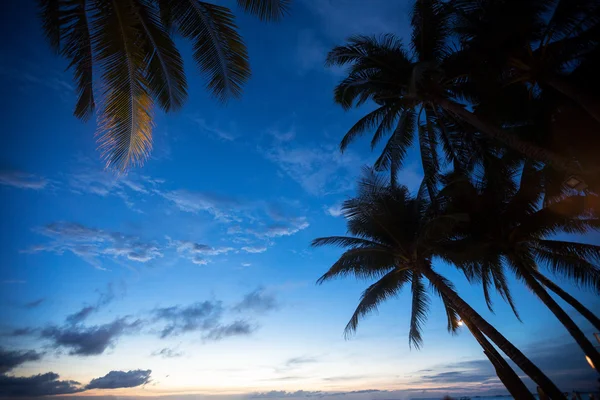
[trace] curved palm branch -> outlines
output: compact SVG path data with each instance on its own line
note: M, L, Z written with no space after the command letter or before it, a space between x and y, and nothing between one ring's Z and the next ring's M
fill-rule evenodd
M277 21L284 17L289 11L291 0L237 0L238 6L247 12L258 17L262 20L269 21Z
M386 274L375 283L369 286L362 294L360 302L347 325L344 331L346 338L356 331L361 318L377 310L378 305L392 297L398 295L404 284L410 281L412 274L409 269L400 269L396 268Z

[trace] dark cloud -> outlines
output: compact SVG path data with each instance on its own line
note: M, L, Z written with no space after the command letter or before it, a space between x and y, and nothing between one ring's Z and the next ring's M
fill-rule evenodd
M123 335L136 330L141 324L140 319L131 323L127 321L127 318L120 318L110 323L102 325L89 327L76 326L54 327L50 327L42 330L41 337L52 341L54 347L58 348L60 347L69 349L71 355L79 355L86 356L102 354L107 348L113 346L118 338Z
M83 390L80 386L80 383L75 381L60 381L58 374L51 372L27 377L17 377L4 375L0 375L0 397L10 398L27 397L32 397L56 395L77 393Z
M32 309L40 306L45 300L44 298L41 298L36 300L25 304L24 307L28 309Z
M38 353L32 350L28 351L14 350L8 350L0 347L0 374L4 374L22 364L26 362L40 360L43 354Z
M427 375L419 377L421 381L427 381L439 383L454 383L477 382L482 382L486 381L490 379L495 379L496 375L492 373L486 373L458 371L451 371L447 372L443 372L432 375Z
M223 311L223 307L221 301L205 301L192 304L186 307L176 306L153 309L153 314L155 321L160 321L166 323L161 332L159 337L163 338L193 331L208 331L217 328L222 317Z
M129 371L112 371L103 377L92 379L90 383L84 388L89 389L105 389L128 388L135 387L146 384L150 381L151 370L131 370Z
M256 329L245 321L239 320L227 325L221 325L214 328L209 331L203 338L206 340L214 341L218 341L228 337L237 336L244 336L249 335Z
M11 336L15 337L24 336L28 336L36 333L38 330L34 328L29 327L26 327L22 328L18 328L14 329L4 336Z
M278 308L278 304L275 297L271 294L265 292L264 288L259 288L245 295L241 302L234 306L234 310L241 312L251 311L252 312L266 312L274 310Z
M357 394L389 393L391 393L385 390L367 389L368 390L363 390L343 392L334 392L312 391L308 391L300 390L292 392L282 391L257 392L248 394L248 397L253 398L295 398L316 397L320 398L327 397L333 397Z
M151 353L151 356L159 356L163 358L175 358L180 357L184 354L182 353L170 348L163 348L163 349L155 351Z
M85 307L84 307L79 311L75 313L71 314L67 316L66 321L71 324L77 324L83 322L89 316L98 310L95 306L87 306Z
M588 365L582 352L576 343L572 342L566 337L528 346L522 349L528 358L538 366L560 388L564 390L571 390L575 387L579 390L592 390L597 388L597 375ZM431 369L418 371L418 376L413 383L464 384L476 382L481 384L481 394L498 391L503 389L489 360L485 359L467 361L444 364ZM533 392L537 386L528 378L524 378L524 382ZM517 371L519 370L511 361L507 360L512 367Z

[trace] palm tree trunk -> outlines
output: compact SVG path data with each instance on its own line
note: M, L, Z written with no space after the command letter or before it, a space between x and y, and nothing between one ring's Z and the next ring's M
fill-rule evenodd
M521 271L523 278L532 290L559 320L565 327L581 348L585 354L585 355L589 357L596 368L596 370L600 372L600 354L595 348L593 344L588 340L584 334L569 316L528 271Z
M511 395L516 399L533 400L533 396L519 377L506 361L481 332L479 329L475 328L469 320L463 318L464 323L484 350L484 353L488 358L494 367L499 378Z
M591 311L576 299L572 296L563 290L557 285L549 279L540 273L534 270L533 274L536 279L553 292L560 297L574 308L583 316L594 326L596 330L600 332L600 319Z
M585 93L564 80L555 76L554 78L545 79L544 82L557 91L568 97L579 105L592 117L598 122L600 123L600 103L595 99Z
M531 159L541 161L549 165L558 170L567 172L571 174L581 174L582 171L568 160L559 156L552 152L536 145L522 140L515 135L507 132L482 119L462 106L450 100L443 98L436 98L435 103L447 111L455 114L478 130L482 133L506 145Z
M436 273L429 267L421 269L421 273L453 304L457 313L467 319L493 342L526 374L535 382L536 382L549 397L554 400L565 399L564 395L556 385L532 362L517 348L463 300L454 290L447 286L441 276Z

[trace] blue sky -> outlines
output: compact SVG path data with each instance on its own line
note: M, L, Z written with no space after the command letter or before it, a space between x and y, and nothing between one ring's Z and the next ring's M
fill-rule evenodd
M3 44L0 71L3 93L0 97L3 123L0 150L0 187L2 234L0 257L0 327L4 352L19 352L21 362L7 374L18 377L39 375L66 388L90 385L77 396L197 394L227 398L278 398L343 395L349 399L427 397L450 393L503 393L474 340L465 332L450 337L439 302L434 301L424 335L423 350L408 349L408 302L405 294L381 307L378 314L366 319L353 339L346 341L341 333L368 282L338 281L316 287L315 281L340 254L337 249L310 249L312 238L346 232L338 204L353 193L354 181L362 166L374 160L365 142L358 142L342 155L336 146L344 133L367 108L345 112L333 103L331 90L344 71L322 67L327 50L350 35L392 32L408 37L408 2L373 1L369 7L356 0L296 0L291 15L281 23L266 25L240 14L238 22L249 49L254 74L241 99L224 106L207 96L202 78L194 66L188 42L180 42L188 75L189 99L183 109L171 115L157 113L152 156L145 165L120 178L104 171L94 138L95 121L83 123L72 116L75 94L65 61L49 52L36 20L34 1L2 3ZM590 371L579 349L570 342L565 331L533 296L514 281L513 291L524 322L518 322L498 297L495 315L485 310L481 293L445 265L437 268L454 281L463 297L569 390L590 381ZM413 151L399 180L413 190L421 181L420 163ZM599 309L600 301L588 292L577 296L591 308ZM127 381L129 388L106 389L113 381ZM597 234L580 239L597 243ZM587 333L592 328L580 321Z

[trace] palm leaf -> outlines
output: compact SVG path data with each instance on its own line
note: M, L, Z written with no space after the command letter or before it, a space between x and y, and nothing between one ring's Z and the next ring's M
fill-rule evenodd
M360 279L368 279L381 277L393 268L396 260L393 254L388 250L384 248L355 248L346 251L340 257L325 274L318 279L316 283L321 284L326 281L334 278L352 275Z
M392 111L392 106L384 105L367 114L354 124L345 135L340 143L340 150L344 151L350 143L370 129L382 123L381 121L385 119Z
M95 108L95 103L93 89L93 61L92 38L90 34L90 24L88 20L88 11L86 8L86 0L64 0L60 3L63 7L60 14L61 38L62 45L61 54L71 61L68 68L73 68L74 72L74 77L77 86L78 98L74 111L75 116L85 121L91 116Z
M362 317L377 310L378 305L390 298L398 295L403 285L409 281L412 275L409 270L396 268L383 276L375 283L369 286L362 294L360 302L347 325L344 332L346 337L355 332Z
M288 13L290 8L291 0L237 0L238 6L250 14L258 16L261 20L270 21L278 21Z
M161 17L158 9L148 0L137 0L134 9L145 37L145 45L148 87L153 97L165 111L180 109L187 97L187 85L181 57L175 45L168 32L162 24Z
M95 15L92 38L97 60L103 70L102 76L104 85L102 110L99 119L98 130L100 147L108 167L123 171L127 170L131 165L141 165L151 151L152 107L152 99L150 95L144 69L145 55L138 21L130 3L116 0L102 0L95 3Z
M413 28L411 46L416 54L419 61L430 61L439 60L445 54L446 44L446 40L450 32L448 24L448 14L444 5L441 1L433 0L416 0L413 6L411 24Z
M350 247L354 248L367 247L385 247L386 245L370 240L360 238L341 236L332 236L330 237L325 237L314 239L311 244L311 245L315 247L327 245L332 245L342 247Z
M423 343L422 336L422 330L427 318L427 314L430 301L421 275L417 273L412 273L412 286L411 284L412 298L411 313L409 335L409 346L413 346L417 349L420 349Z
M42 20L42 27L51 47L54 51L59 52L60 50L61 30L60 11L61 0L38 0L39 13Z
M573 255L557 254L542 248L536 248L534 252L539 262L547 265L550 271L556 275L562 276L582 287L592 289L600 294L600 269L595 265L582 258Z
M461 319L452 303L442 294L436 286L430 284L429 286L432 291L440 297L443 303L447 318L447 329L449 333L455 334L460 327L459 322ZM447 287L454 291L454 286L449 280L439 274L438 276Z
M402 161L405 157L408 150L412 144L414 136L415 114L414 109L407 109L402 112L396 128L386 144L381 154L374 164L374 168L378 171L389 169L393 166L395 170L399 169L402 165Z
M234 16L228 8L196 0L169 0L172 4L172 15L177 24L180 33L185 37L193 41L193 56L202 72L206 74L208 79L207 88L218 99L224 101L231 97L239 97L242 91L242 87L248 80L250 76L250 67L246 47L237 31L237 27L234 22Z

